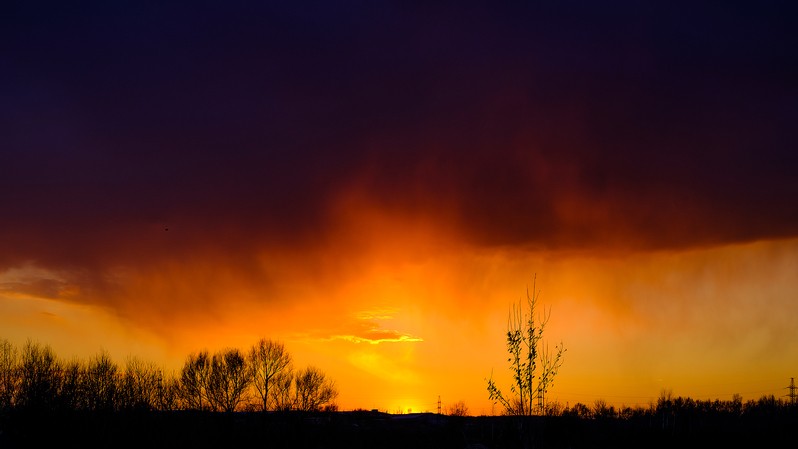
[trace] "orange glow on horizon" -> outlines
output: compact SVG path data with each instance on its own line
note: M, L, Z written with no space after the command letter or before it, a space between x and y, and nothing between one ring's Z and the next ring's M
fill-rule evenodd
M313 364L330 374L341 392L337 402L342 409L435 411L439 394L445 406L463 399L473 415L499 412L488 401L484 380L493 373L500 387L510 388L503 345L508 305L522 297L536 271L543 304L553 312L545 335L550 344L563 340L567 349L564 366L548 398L569 404L606 399L610 404L646 405L664 389L698 398L726 398L737 392L749 397L776 393L794 368L788 361L798 355L798 345L792 337L796 324L794 315L771 312L793 304L798 263L798 240L770 241L695 250L602 255L506 250L476 250L438 241L435 252L410 248L411 240L389 244L384 254L378 239L354 255L338 249L300 255L266 251L260 266L267 283L236 275L235 267L213 269L210 260L191 261L148 273L125 273L127 282L110 302L117 309L103 309L82 300L73 285L57 291L30 288L36 279L58 279L58 275L31 265L1 274L0 325L8 338L20 345L28 336L53 345L60 355L84 357L106 348L121 364L129 354L152 360L175 371L189 352L231 346L246 349L261 336L284 341L299 367ZM192 298L202 298L202 309L192 307ZM760 299L767 298L769 308L762 308ZM150 298L144 304L133 298Z

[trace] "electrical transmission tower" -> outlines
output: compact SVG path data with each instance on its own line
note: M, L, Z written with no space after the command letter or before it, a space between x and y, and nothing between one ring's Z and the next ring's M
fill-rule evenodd
M439 394L438 398L437 405L438 414L440 415L441 413L441 399Z
M790 384L787 388L789 390L789 394L787 395L789 398L789 402L791 406L797 405L796 404L796 386L794 380L795 379L791 377Z
M538 411L541 415L545 415L545 397L544 399L545 390L543 389L543 385L538 385L537 396L537 405Z

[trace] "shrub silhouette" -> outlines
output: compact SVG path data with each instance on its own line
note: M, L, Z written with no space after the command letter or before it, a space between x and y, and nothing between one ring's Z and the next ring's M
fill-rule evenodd
M461 400L453 404L446 409L446 414L450 416L468 416L469 412L468 408L465 402Z

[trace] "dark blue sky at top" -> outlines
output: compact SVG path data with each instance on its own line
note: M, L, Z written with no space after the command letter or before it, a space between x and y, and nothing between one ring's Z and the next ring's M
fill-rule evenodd
M359 187L374 206L399 216L422 216L462 230L469 244L588 248L621 242L621 234L636 248L679 247L798 235L796 124L798 117L798 16L790 2L511 2L507 5L423 2L13 2L4 5L0 25L0 247L0 266L33 259L46 264L86 264L124 261L135 246L161 245L145 235L152 227L186 230L183 250L204 244L241 249L260 243L304 248L329 225L330 203L347 188ZM557 207L564 198L604 212L563 216Z

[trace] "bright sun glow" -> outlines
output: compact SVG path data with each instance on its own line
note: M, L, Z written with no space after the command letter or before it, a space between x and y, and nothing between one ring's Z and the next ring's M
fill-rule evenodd
M335 277L322 275L289 292L293 300L271 295L268 302L231 295L209 307L217 312L200 319L174 308L168 326L161 320L139 320L137 313L125 318L58 292L72 292L65 280L62 290L36 288L42 279L60 280L59 274L28 267L2 273L3 290L0 294L0 324L8 337L20 345L29 336L53 345L59 354L86 357L105 348L121 363L131 354L155 361L170 370L179 368L188 352L233 346L245 349L262 336L284 341L298 366L317 365L329 373L341 392L337 402L342 409L366 408L388 411L436 411L439 395L444 405L464 400L472 414L490 414L495 410L487 399L484 380L492 374L500 387L510 388L503 341L509 304L523 296L531 280L530 267L546 267L537 274L542 304L551 308L551 319L545 333L550 345L562 340L567 348L563 367L548 398L563 403L591 403L600 397L613 404L644 405L655 399L663 389L704 398L777 394L798 346L793 338L794 314L773 314L759 306L761 296L782 308L791 307L798 263L798 239L730 246L712 249L602 257L528 253L445 253L418 262L354 264L351 271L335 270ZM230 277L230 286L215 286L220 291L239 292L238 278ZM194 269L172 270L171 277L192 279ZM283 271L284 278L301 280L302 272ZM148 294L164 298L163 307L171 307L163 293L148 288ZM143 280L121 296L132 296ZM780 347L778 355L767 348ZM300 301L293 295L305 291Z

